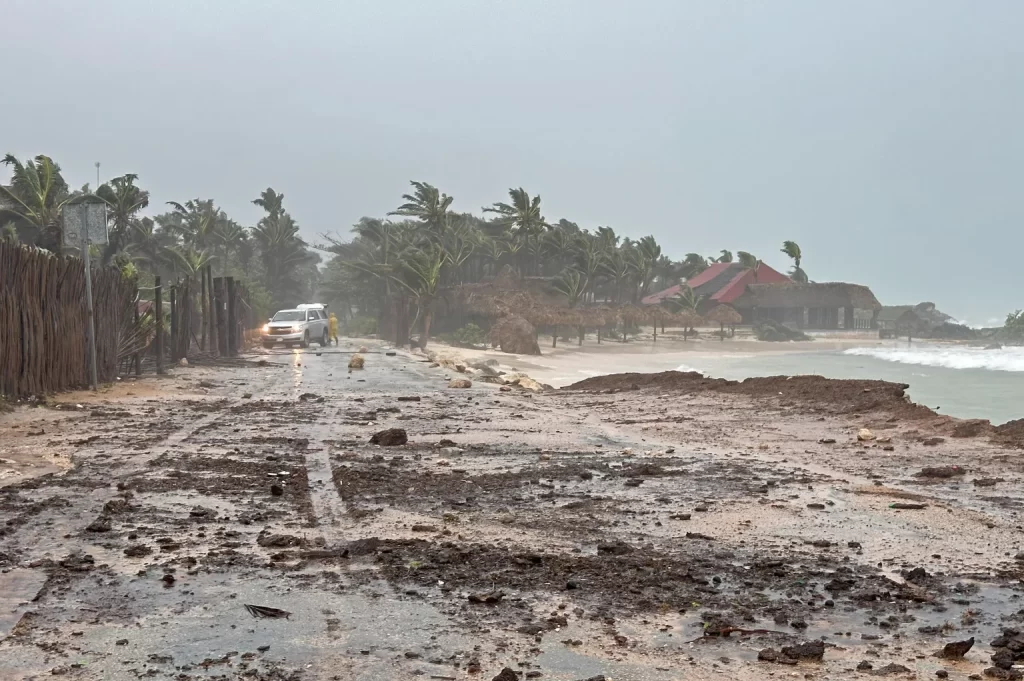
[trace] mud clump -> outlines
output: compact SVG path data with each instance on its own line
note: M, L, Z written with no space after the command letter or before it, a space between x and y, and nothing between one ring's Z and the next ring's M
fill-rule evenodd
M296 546L301 546L305 544L304 540L294 535L278 534L273 534L263 530L257 537L257 545L267 548L284 548Z
M954 465L949 466L926 467L914 475L917 477L922 478L947 479L965 475L966 469L960 466Z
M757 377L738 381L710 378L696 372L667 371L658 373L622 373L588 378L563 388L564 390L600 392L615 392L644 389L668 390L686 394L710 392L776 400L782 405L804 406L813 411L839 414L884 411L908 419L918 419L936 417L935 411L910 402L906 393L909 385L876 380L858 380L832 379L814 375Z
M914 673L912 670L903 665L891 663L871 672L871 676L882 676L910 674Z
M102 533L109 532L112 528L112 522L110 517L106 515L101 515L91 522L85 529L87 532L96 533Z
M826 647L822 641L810 641L792 646L783 647L781 651L782 655L792 659L803 660L822 661Z
M152 553L152 548L143 544L137 544L127 547L124 551L124 556L132 558L143 557Z
M404 445L408 443L408 438L406 430L399 428L392 428L377 432L370 438L370 443L384 447L390 447Z
M939 651L935 653L935 657L946 659L961 659L973 646L975 641L974 636L962 641L956 641L948 643Z
M348 364L348 368L351 370L352 369L360 370L364 368L365 360L361 355L357 354L353 355Z
M1012 628L1004 628L1001 635L990 642L990 646L997 651L990 657L994 666L992 669L1011 671L1014 663L1024 660L1024 635L1020 630ZM986 675L998 678L1019 678L1021 677L997 676L988 672L991 670L986 670Z
M448 383L448 388L457 389L466 389L472 387L472 382L468 379L460 378L453 379Z

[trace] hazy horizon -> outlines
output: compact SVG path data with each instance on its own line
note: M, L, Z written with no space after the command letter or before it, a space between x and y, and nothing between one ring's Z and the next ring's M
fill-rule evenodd
M381 216L397 206L411 179L428 181L456 198L452 210L474 212L505 197L510 186L541 195L548 220L566 218L590 229L607 224L630 238L652 233L674 260L691 251L748 250L783 272L790 264L779 249L784 238L798 241L811 279L868 284L884 305L933 301L940 309L973 324L1000 323L1007 312L1024 306L1017 267L984 264L1024 246L1024 202L1020 199L1024 65L1024 5L1007 0L826 3L786 0L763 4L656 0L628 5L610 0L520 0L515 3L392 0L374 4L291 2L145 4L108 0L90 2L8 0L4 14L11 29L0 44L11 99L0 111L1 153L52 155L73 187L95 180L94 161L101 161L103 178L134 171L152 195L151 213L162 212L164 201L211 197L241 224L253 224L261 211L250 203L267 185L285 194L285 204L311 241L321 232L345 232L362 215Z

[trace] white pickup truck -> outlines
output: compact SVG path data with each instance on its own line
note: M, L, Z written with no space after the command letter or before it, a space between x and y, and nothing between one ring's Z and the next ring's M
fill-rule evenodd
M302 304L293 309L279 310L263 327L261 333L262 344L266 348L271 348L278 343L288 346L296 344L305 349L312 342L318 342L323 348L329 344L328 329L328 315L326 307L321 304Z

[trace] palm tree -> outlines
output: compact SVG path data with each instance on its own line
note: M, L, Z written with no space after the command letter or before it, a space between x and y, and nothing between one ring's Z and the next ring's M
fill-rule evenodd
M708 262L704 257L697 253L692 252L687 254L681 264L681 274L683 278L688 279L693 278L708 268Z
M612 285L615 302L622 302L622 294L624 289L636 274L636 261L632 248L618 248L607 255L603 263L603 272Z
M748 252L740 251L737 254L739 264L745 269L753 272L754 279L754 283L757 283L758 279L758 274L761 262L757 257Z
M619 238L615 233L613 228L605 226L599 226L596 231L596 236L607 246L611 248L616 248L619 243Z
M596 237L585 233L578 242L574 263L575 267L584 275L586 282L584 297L588 294L593 294L597 276L602 271L605 254L603 243Z
M587 276L578 270L569 267L558 277L554 280L553 285L556 290L565 295L570 309L575 308L585 294L588 284ZM555 323L552 335L552 348L557 346L558 326ZM578 331L579 345L583 344L584 327L580 325Z
M155 275L161 267L177 260L171 252L177 244L176 238L165 230L159 228L156 221L148 217L132 220L127 236L127 250L134 260L147 264L151 272Z
M196 198L183 204L172 201L166 203L173 208L162 226L166 229L176 232L183 240L186 245L190 246L196 251L207 251L215 244L216 238L217 221L220 216L220 212L215 206L213 200L204 200Z
M432 236L441 239L450 225L448 212L454 198L442 193L435 187L424 182L410 181L414 189L414 193L401 196L406 202L387 215L399 216L414 218L422 222Z
M679 293L674 297L667 301L668 306L685 317L693 319L699 317L699 309L706 296L698 296L691 287L687 285L683 285ZM687 340L690 329L689 324L683 323L684 341Z
M149 205L149 192L138 187L135 183L138 177L135 173L114 178L97 188L96 195L107 205L107 216L110 227L107 244L102 255L102 264L106 265L126 244L132 225L138 213Z
M722 249L718 257L713 259L716 263L732 263L734 259L733 254L730 250Z
M658 258L654 268L654 274L660 288L666 288L678 283L680 267L667 256L663 255Z
M0 220L13 220L19 228L24 229L29 235L22 235L22 240L34 243L41 248L60 254L63 249L63 226L61 216L64 205L70 197L69 188L62 176L58 165L48 156L40 155L23 163L8 153L1 162L11 168L12 176L9 186L0 185Z
M511 203L498 202L482 210L486 213L494 213L498 215L496 222L512 232L529 252L534 249L530 248L530 243L538 239L545 230L550 228L541 212L541 196L531 197L522 187L508 190ZM535 273L539 268L539 258L535 265Z
M213 238L214 247L220 250L223 276L227 276L230 256L233 252L237 252L248 240L248 233L239 224L227 217L224 213L220 211L214 227Z
M655 271L662 254L662 249L653 236L645 236L639 240L633 250L636 254L635 261L635 267L639 289L637 297L641 299L648 294L655 275Z
M252 231L253 239L263 264L265 275L265 286L277 306L286 305L301 296L302 286L295 276L297 269L310 261L312 255L307 249L306 244L298 235L299 228L286 212L279 220L262 220Z
M284 195L278 193L269 187L261 193L259 198L253 200L252 203L264 209L268 214L267 219L278 219L284 214L283 203Z
M451 222L441 238L442 246L447 256L450 271L449 280L459 279L459 283L461 283L463 265L469 260L481 245L483 239L483 235L470 218L464 216Z
M441 279L441 272L449 257L443 248L436 243L423 246L411 246L402 254L401 276L396 277L396 281L407 289L413 298L423 319L423 323L420 345L421 349L426 349L431 327L433 302L436 298Z
M808 279L807 275L801 267L802 253L798 244L794 241L786 240L783 244L781 251L793 260L794 264L789 274L794 281L801 283L807 283Z
M397 223L370 218L363 218L351 228L357 238L350 244L338 245L335 252L344 257L343 266L352 273L354 280L374 289L380 302L378 309L378 330L386 335L393 331L396 345L404 345L405 337L403 326L405 313L393 291L396 274L400 265L405 236Z
M318 257L309 251L306 243L299 235L299 227L283 207L284 195L268 187L253 203L263 208L267 213L252 230L252 241L263 265L265 288L276 306L291 304L302 296L310 285L310 281L303 281L303 271L317 261ZM235 237L233 243L236 247L241 243L234 229L223 225L224 213L217 213L213 233Z
M580 237L578 227L574 231L568 225L576 226L563 220L544 236L543 243L543 253L553 259L557 267L564 267L570 262L576 251Z

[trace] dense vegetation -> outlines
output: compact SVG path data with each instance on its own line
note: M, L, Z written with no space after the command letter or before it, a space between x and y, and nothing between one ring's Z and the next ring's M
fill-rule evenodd
M149 207L149 192L138 185L138 175L129 174L112 179L91 191L88 185L73 191L62 176L60 166L44 154L24 162L8 154L2 162L12 172L9 186L0 185L0 238L19 242L56 252L77 252L75 245L63 243L62 208L70 201L93 193L107 205L109 238L106 246L94 246L90 252L102 265L113 264L127 272L137 274L143 287L150 285L154 276L163 276L165 283L198 278L206 268L217 276L234 276L247 286L256 314L261 317L280 307L293 305L314 295L318 286L320 256L299 237L299 227L284 208L284 196L268 187L253 202L267 213L254 227L242 227L208 198L167 203L167 211L150 218L141 214Z
M335 257L327 264L322 293L337 307L374 314L381 332L401 343L417 326L423 343L429 335L436 301L443 292L463 284L478 282L508 267L523 277L552 277L554 286L566 296L570 307L600 302L612 305L635 305L648 294L672 286L681 279L692 277L716 262L734 262L733 252L726 250L709 257L690 252L677 261L664 254L653 235L635 240L617 235L611 227L599 227L592 232L565 218L553 223L544 216L540 199L521 188L509 189L509 200L483 208L483 217L453 210L453 197L424 182L412 182L412 193L402 196L400 204L384 218L362 218L352 229L354 236L349 242L323 235ZM802 254L796 242L786 241L781 250L793 260L792 276L801 281L808 280L801 267ZM698 302L687 288L673 303L678 310L696 309ZM752 253L739 251L735 261L755 271L760 262Z

